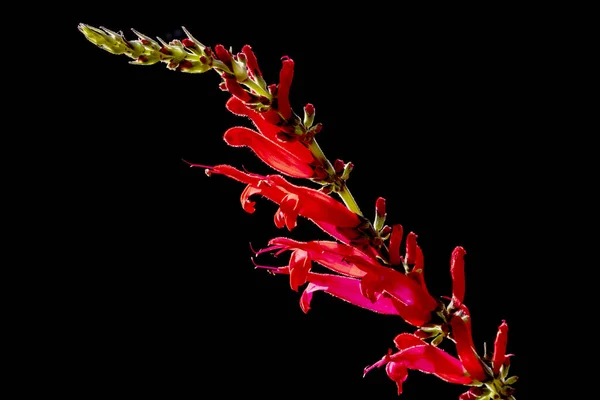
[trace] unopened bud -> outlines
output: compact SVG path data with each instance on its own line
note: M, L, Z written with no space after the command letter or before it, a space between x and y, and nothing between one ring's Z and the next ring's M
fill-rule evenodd
M374 223L374 227L377 231L381 230L385 222L386 216L386 203L385 198L381 197L379 197L376 201L376 211Z
M353 163L349 162L344 167L343 174L342 172L341 178L342 180L346 180L348 179L350 174L353 169L354 166Z
M310 128L312 125L314 121L315 113L315 109L313 105L309 103L304 107L304 116L303 123L306 128Z
M384 238L386 238L392 231L392 227L388 225L385 225L380 231L380 236Z

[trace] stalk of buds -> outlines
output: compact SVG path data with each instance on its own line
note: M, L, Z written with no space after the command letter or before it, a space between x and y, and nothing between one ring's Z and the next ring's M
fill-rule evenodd
M268 84L264 79L252 48L246 44L237 54L218 44L213 49L202 44L183 28L187 38L167 43L160 38L156 41L134 30L139 39L128 41L121 32L79 24L78 28L89 41L112 54L123 54L133 59L132 64L149 65L164 62L170 70L199 74L213 69L222 79L220 89L231 94L226 106L231 113L251 119L255 129L239 126L228 129L224 134L225 143L233 147L247 147L277 173L264 175L242 171L230 165L207 166L189 163L193 167L203 167L208 175L223 175L246 185L240 199L244 210L253 214L256 203L253 198L259 195L279 205L273 219L276 226L291 231L297 226L299 216L306 217L333 239L303 242L285 237L272 238L266 247L255 252L255 257L270 254L276 256L290 251L289 264L278 267L259 264L253 259L255 266L276 275L289 276L290 287L297 292L303 288L300 298L301 309L308 313L313 294L322 291L360 307L379 313L398 316L414 327L414 332L398 334L393 340L397 351L390 350L378 361L364 370L365 374L376 368L385 367L386 374L396 383L399 395L411 369L433 374L448 382L467 386L468 390L460 396L461 400L488 399L515 399L513 385L518 377L508 375L511 355L506 353L508 326L504 320L499 326L492 355L477 353L472 339L470 311L463 302L465 293L465 250L458 245L450 256L450 273L453 283L451 296L433 297L428 291L424 275L424 258L415 233L410 231L404 238L402 224L386 225L387 207L384 197L377 198L373 223L363 215L346 184L355 164L337 159L331 164L314 137L324 127L315 121L315 106L305 104L302 118L295 113L288 99L294 74L294 61L287 56L283 57L278 84ZM291 183L284 176L307 180L321 187L315 188ZM455 345L456 357L438 347L445 339ZM330 273L313 272L313 262L324 268Z

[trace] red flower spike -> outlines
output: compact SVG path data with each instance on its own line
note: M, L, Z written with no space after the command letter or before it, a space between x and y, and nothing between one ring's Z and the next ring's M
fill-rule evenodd
M282 68L280 72L280 82L278 86L277 93L278 104L277 109L284 119L287 120L291 117L292 111L289 100L289 94L293 77L294 69L294 64L293 60L286 56L282 58Z
M452 329L452 336L455 342L458 355L468 373L475 379L479 381L483 381L486 380L486 374L479 360L479 357L475 350L472 338L470 322L467 322L459 316L454 316L450 322Z
M235 127L227 130L224 136L224 140L228 145L236 147L244 146L248 147L265 163L279 172L291 177L302 178L312 178L315 174L313 167L302 160L279 144L274 142L266 137L255 131L244 127Z
M400 254L400 250L403 233L403 226L398 224L393 225L389 242L389 250L390 264L394 266L400 265L402 262L402 258Z
M451 265L450 267L452 279L452 303L455 308L460 308L464 299L465 291L465 282L464 259L466 252L463 247L457 246L453 251L451 258Z
M499 327L495 341L494 346L494 351L492 361L494 375L498 375L501 367L504 363L506 359L507 336L508 334L508 326L504 320L503 320L501 325Z
M245 45L242 49L243 54L246 56L246 63L248 72L251 77L262 77L262 74L259 68L258 63L256 57L254 53L249 45Z
M409 265L415 265L416 261L416 246L417 246L416 242L417 236L415 233L411 232L407 235L406 242L406 263Z

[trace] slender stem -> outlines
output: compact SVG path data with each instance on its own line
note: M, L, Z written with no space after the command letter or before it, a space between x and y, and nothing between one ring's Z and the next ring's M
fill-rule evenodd
M361 216L363 215L358 205L344 180L339 183L339 189L337 193L348 208L352 211ZM310 141L309 148L316 159L320 161L325 167L327 171L331 176L335 176L335 171L332 165L325 155L320 147L317 142L315 138Z
M341 189L337 193L349 209L362 217L363 215L359 207L349 189L345 182L341 185Z

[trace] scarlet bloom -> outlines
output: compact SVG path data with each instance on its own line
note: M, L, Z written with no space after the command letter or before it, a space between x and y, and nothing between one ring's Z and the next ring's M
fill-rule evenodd
M243 183L247 185L240 198L243 209L252 214L255 210L255 202L250 199L255 195L260 195L280 205L274 216L275 225L279 228L287 227L290 231L296 227L298 216L302 216L310 220L331 236L345 243L356 242L363 242L364 236L360 229L364 220L341 203L323 192L310 188L290 184L282 175L269 175L265 176L244 172L228 165L219 165L211 167L194 164L190 166L207 167L207 174L221 174Z
M288 266L274 269L278 273L290 274L290 284L293 290L298 290L299 286L309 282L301 298L301 308L307 313L314 292L323 291L360 307L381 313L398 315L415 326L420 326L430 321L432 312L438 304L420 284L403 273L382 265L372 256L352 246L332 241L318 241L302 242L280 237L271 240L268 247L258 252L257 254L273 251L278 255L286 250L292 252ZM335 275L311 273L312 260L335 273Z
M448 382L458 384L469 384L474 381L468 374L461 361L437 347L433 346L412 334L406 333L402 333L395 337L394 342L398 351L393 354L391 349L381 360L372 365L365 368L364 375L373 369L385 366L387 375L396 383L398 390L398 394L402 394L403 388L403 382L408 378L408 369L417 370L426 373L433 374Z
M277 171L285 175L297 178L324 178L327 174L324 168L313 156L310 150L298 141L282 141L278 139L281 128L265 119L263 114L249 108L237 97L231 97L227 104L227 109L237 115L246 116L252 120L258 131L243 127L236 127L228 129L224 136L225 142L231 146L247 146L264 162Z
M506 398L515 391L508 385L517 378L505 379L507 372L503 375L496 372L476 353L472 338L469 311L463 304L460 311L453 316L450 323L452 331L452 340L456 343L457 358L426 342L414 334L402 333L394 339L398 352L394 353L390 350L381 360L365 369L365 374L375 368L386 366L386 371L389 377L397 384L398 394L402 394L402 384L406 380L408 368L435 375L447 382L473 386L460 396L459 400L472 400L484 395L494 398ZM506 365L505 351L507 326L504 320L498 331L493 360L502 360L502 364ZM487 381L494 384L484 385Z

